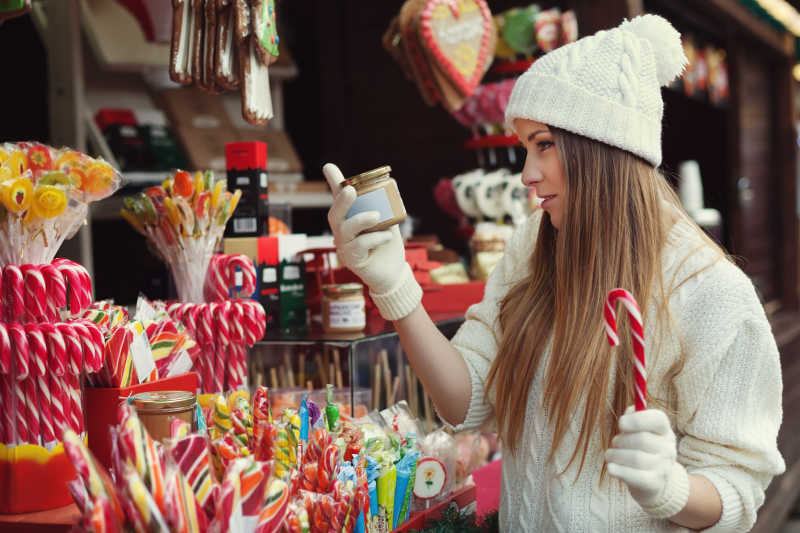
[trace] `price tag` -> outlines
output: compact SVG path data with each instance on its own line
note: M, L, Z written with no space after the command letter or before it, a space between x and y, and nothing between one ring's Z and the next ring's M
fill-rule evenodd
M149 381L155 377L155 373L156 367L152 351L144 331L136 332L130 348L133 362L140 383Z

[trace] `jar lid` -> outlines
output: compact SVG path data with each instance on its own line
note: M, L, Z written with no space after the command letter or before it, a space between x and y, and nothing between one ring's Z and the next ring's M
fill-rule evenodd
M343 284L333 284L323 285L322 289L325 294L332 295L344 295L361 293L363 289L363 285L359 283L345 283Z
M135 408L139 409L154 410L163 410L179 408L184 408L193 406L196 400L194 393L183 391L153 391L136 394L132 396L132 402Z
M355 175L346 179L342 183L342 187L349 186L355 186L380 177L390 173L391 167L387 165L359 174Z

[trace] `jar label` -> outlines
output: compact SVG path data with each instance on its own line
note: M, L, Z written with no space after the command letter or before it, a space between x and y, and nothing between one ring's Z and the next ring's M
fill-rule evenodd
M342 328L365 327L365 316L364 301L329 301L329 323L332 328Z
M378 211L380 215L379 223L393 218L394 214L387 194L385 188L380 188L373 191L358 196L345 217L350 218L359 213L370 211Z

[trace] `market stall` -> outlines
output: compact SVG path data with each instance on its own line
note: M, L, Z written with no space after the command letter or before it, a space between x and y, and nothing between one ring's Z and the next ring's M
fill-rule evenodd
M526 153L502 123L515 78L546 53L642 12L663 13L681 32L689 66L684 77L665 90L664 166L693 219L733 254L743 257L774 326L786 375L786 427L791 427L795 349L798 345L796 170L790 71L794 61L794 40L735 0L692 2L563 0L544 2L424 1L306 6L269 0L154 3L150 2L19 2L43 34L62 16L69 23L46 38L48 56L79 67L74 77L51 65L53 146L27 143L0 146L0 195L6 216L0 225L0 399L8 408L0 426L0 525L13 531L80 528L199 531L412 531L434 526L495 528L502 451L492 430L455 433L444 427L405 354L393 324L381 318L365 285L339 261L325 216L331 196L317 174L322 161L337 160L359 196L353 212L378 208L382 217L374 230L399 227L424 308L447 339L455 335L469 306L481 300L486 281L503 254L513 230L539 208L539 200L519 180ZM798 448L788 429L780 436L788 483L774 482L756 530L774 532L798 496ZM86 220L89 229L64 250L87 266L53 256ZM69 214L69 231L49 227L63 212Z

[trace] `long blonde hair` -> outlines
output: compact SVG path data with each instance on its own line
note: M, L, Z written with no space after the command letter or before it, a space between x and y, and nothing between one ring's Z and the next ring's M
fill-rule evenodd
M501 441L513 453L520 449L529 392L542 357L549 345L551 355L542 381L544 406L554 430L551 458L561 443L572 417L583 417L579 437L569 465L581 451L580 470L584 464L592 433L600 430L605 450L616 432L616 420L634 400L633 353L629 335L620 335L621 347L611 350L605 337L603 311L605 297L612 288L623 287L635 294L645 316L653 295L660 303L657 320L669 319L660 257L671 226L682 213L678 199L663 176L648 163L626 151L551 127L566 177L565 209L560 230L553 228L548 215L543 216L536 245L530 259L530 275L513 286L501 302L499 318L502 334L498 353L489 372L487 390L495 388L495 410ZM626 313L620 313L619 332L628 332ZM606 399L614 369L612 405ZM674 375L681 371L679 363L669 372ZM585 406L583 413L574 412L582 402Z

